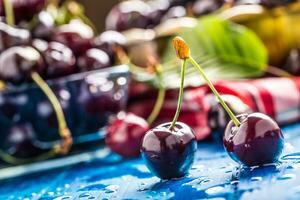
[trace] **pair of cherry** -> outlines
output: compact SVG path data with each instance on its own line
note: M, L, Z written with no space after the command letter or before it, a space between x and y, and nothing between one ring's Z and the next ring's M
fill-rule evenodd
M177 121L181 108L183 96L185 69L186 62L189 61L196 68L206 81L208 85L216 96L225 111L227 112L231 119L226 128L223 138L223 144L232 159L241 164L248 166L258 166L278 161L280 155L283 149L284 139L281 130L278 125L273 119L266 115L261 113L243 114L235 116L201 68L190 55L190 49L183 39L176 37L173 42L177 55L183 61L181 77L181 84L177 110L174 118L172 122L163 124L149 130L149 126L146 121L140 118L134 117L130 114L128 118L124 116L113 123L108 130L106 141L112 150L126 157L135 156L139 155L141 150L142 156L150 170L157 176L163 179L177 178L186 175L192 165L197 147L196 138L191 128L187 125ZM126 142L128 139L136 142L134 144Z

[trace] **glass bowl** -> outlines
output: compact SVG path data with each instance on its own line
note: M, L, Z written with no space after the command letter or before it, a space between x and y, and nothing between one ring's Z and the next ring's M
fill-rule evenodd
M53 80L47 82L61 103L66 119L74 140L74 146L86 143L98 141L103 141L103 131L101 131L107 124L110 117L125 108L128 96L129 72L128 66L123 65L76 74ZM16 126L26 124L32 131L32 137L36 145L43 149L49 149L61 139L58 133L57 118L49 101L42 91L35 84L30 84L7 90L0 93L0 132L1 136L0 147L1 150L7 152L13 151L14 146L10 143L16 142L24 136L16 134L11 139L10 130Z

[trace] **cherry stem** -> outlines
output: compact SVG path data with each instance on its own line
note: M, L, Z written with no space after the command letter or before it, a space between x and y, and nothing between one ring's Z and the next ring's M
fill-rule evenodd
M14 13L13 8L11 1L12 0L4 0L4 6L5 10L6 18L8 25L13 26L15 25Z
M206 75L202 69L198 64L193 58L191 55L190 55L188 59L189 62L195 67L205 80L210 88L217 98L222 106L228 114L236 126L240 126L241 123L240 122L237 118L233 113L226 103L224 101L214 86L210 80Z
M49 100L53 107L57 117L58 124L59 130L59 134L63 140L63 142L60 147L58 146L53 147L56 149L57 153L67 153L69 150L72 144L72 137L66 122L62 107L61 107L60 103L55 95L51 89L48 85L41 77L37 72L33 72L32 71L31 76L34 81L41 89L45 94Z
M175 115L171 124L169 128L171 131L175 126L177 121L180 114L181 109L183 100L184 88L185 75L186 65L186 59L183 59L182 61L181 76L181 80L179 94L177 107Z
M159 64L156 68L156 75L159 81L159 90L156 102L155 103L154 107L152 111L147 120L147 121L149 125L153 124L156 119L158 116L160 112L164 102L166 91L165 87L162 82L162 78L161 67Z

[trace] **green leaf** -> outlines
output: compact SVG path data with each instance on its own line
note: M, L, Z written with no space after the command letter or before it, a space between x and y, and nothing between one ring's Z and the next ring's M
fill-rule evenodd
M179 35L184 38L191 48L192 55L211 79L240 79L257 77L262 75L266 69L268 61L268 55L267 50L263 43L256 35L256 34L246 27L221 19L215 16L205 16L207 17L200 18L198 24L195 28L183 30ZM176 57L175 52L171 43L171 38L169 38L168 44L161 56L161 61L163 68L163 81L167 88L175 88L179 86L180 72L180 60ZM204 81L195 69L191 66L189 66L187 72L186 85L193 86L198 86L204 83ZM153 76L147 80L156 85L157 80Z

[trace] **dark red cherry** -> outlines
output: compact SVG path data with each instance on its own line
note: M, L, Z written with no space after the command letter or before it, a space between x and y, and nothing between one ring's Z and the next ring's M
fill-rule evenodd
M0 56L0 79L8 83L16 84L17 85L27 81L31 81L31 72L34 71L42 75L44 74L45 68L45 64L41 55L37 50L32 47L28 46L19 46L15 47L12 47L4 51Z
M106 31L94 39L94 46L106 52L109 56L113 63L115 62L115 58L116 48L121 47L121 48L125 48L127 42L126 37L122 34L118 32L114 31Z
M4 146L6 153L7 153L12 156L19 158L28 158L33 157L39 155L42 151L41 145L36 139L36 134L32 127L29 123L26 123L22 124L17 124L10 128L6 137Z
M261 113L254 113L248 114L239 115L238 118L242 124L238 127L233 124L232 120L228 125L225 131L223 141L224 146L227 151L232 159L239 163L243 164L247 166L260 166L266 164L277 162L282 152L284 145L284 138L280 128L276 122L273 119L266 115Z
M124 31L133 28L147 28L151 22L151 20L149 16L151 12L151 8L149 5L142 1L136 0L128 0L130 1L125 1L121 2L112 8L112 9L109 13L106 19L106 29L109 30Z
M162 17L162 21L165 21L172 18L178 18L186 16L187 13L185 7L181 6L177 6L170 8L168 12Z
M196 1L197 0L169 0L171 5L172 6L176 6L180 5L185 6L188 4L190 4Z
M17 28L10 26L5 23L0 21L0 52L1 52L10 47L14 46L23 45L27 45L30 43L31 39L30 33L28 30L24 29Z
M22 21L28 21L30 20L45 7L46 0L10 0L12 4L13 9L16 23L18 23ZM0 0L0 14L1 16L5 16L4 1L5 0Z
M195 2L192 9L194 15L198 17L199 16L200 16L211 13L219 9L225 2L224 0L199 0Z
M166 179L177 178L181 177L187 174L194 161L194 156L197 149L197 144L195 136L191 128L187 125L183 123L177 122L175 126L172 130L168 129L171 123L166 123L158 126L148 131L144 137L141 149L142 156L146 163L150 171L155 175L162 179Z
M90 71L96 69L98 69L107 67L112 66L112 62L111 62L110 58L107 53L99 49L93 48L88 50L87 49L86 53L81 56L77 59L77 64L80 70L83 71Z
M136 157L140 155L140 149L143 137L149 129L148 123L142 118L130 113L120 113L115 121L108 127L106 136L105 140L107 145L109 146L111 150L126 158Z
M91 48L92 48L92 40L94 36L93 30L90 27L79 20L72 20L69 24L63 25L57 28L57 29L52 39L63 44L64 44L70 48L76 56L78 56L82 54L87 50Z
M229 116L226 112L222 106L213 94L206 96L206 99L209 105L208 116L207 115L208 121L208 123L214 138L221 141L225 130L227 125L231 120ZM241 114L250 113L251 113L251 109L237 97L236 97L232 95L220 95L231 110L236 116Z
M148 16L151 21L151 26L155 26L159 24L161 21L163 16L167 13L171 6L169 0L149 0L151 1L147 1L147 3L150 7L151 8L151 12L150 12L149 16Z
M33 38L37 38L42 39L48 41L50 41L52 36L53 35L55 31L54 20L50 13L46 12L47 11L43 11L39 13L37 17L37 22L36 26L31 30Z
M37 48L41 53L42 54L47 66L45 76L50 79L64 76L72 74L77 72L77 68L75 64L76 63L76 59L73 53L70 48L69 48L63 44L56 42L52 42L48 43L44 41L40 40L34 40L33 42L33 46Z
M290 3L296 2L298 0L260 0L260 4L267 7L267 8L271 8L279 6L284 6Z

